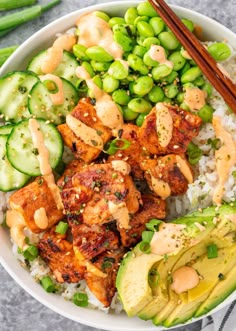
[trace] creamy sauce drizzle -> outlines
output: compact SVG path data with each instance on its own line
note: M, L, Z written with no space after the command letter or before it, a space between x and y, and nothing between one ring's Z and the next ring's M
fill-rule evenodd
M156 112L156 129L157 131L159 144L163 147L166 147L169 143L172 137L173 129L173 120L171 115L167 107L162 103L157 103L155 108Z
M72 35L62 35L56 39L51 48L48 49L46 57L44 61L41 66L41 69L44 74L52 73L59 65L61 63L63 55L63 50L70 51L76 42L76 37Z
M55 181L49 161L49 153L44 143L44 138L42 133L40 129L39 123L35 119L31 118L29 121L29 129L31 133L33 143L34 147L38 150L38 154L37 157L40 165L40 169L41 173L46 181L51 192L58 209L63 209L63 206L62 201L60 195L59 189L55 183Z
M195 269L191 267L187 266L182 266L173 272L172 276L173 280L173 282L171 285L171 289L177 293L178 294L185 292L191 289L196 287L199 284L200 280L198 275Z
M47 228L49 224L49 222L46 211L44 207L40 207L42 208L37 209L34 214L34 220L36 225L41 229L47 229Z
M131 169L130 165L126 162L121 160L114 160L110 163L112 164L112 168L116 171L118 171L122 173L124 175L128 175L130 173Z
M88 126L82 122L78 119L69 114L66 117L66 123L70 129L74 132L74 134L78 137L85 143L88 145L98 149L101 150L103 149L103 142L102 138L98 135L96 130Z
M213 197L213 202L218 205L220 205L222 201L222 198L224 194L225 188L224 186L228 179L230 172L231 168L236 164L236 146L231 134L222 126L220 117L214 115L212 123L216 134L216 138L220 139L222 144L220 148L217 150L215 152L216 168L219 179L218 184L215 189Z
M184 94L184 103L189 107L191 111L197 111L201 109L206 103L206 92L198 88L186 88L186 90Z
M123 202L119 204L115 204L111 201L109 201L108 204L108 208L110 212L114 219L116 219L117 223L120 228L128 229L130 228L129 223L129 218L130 220L129 213L128 208L127 208L125 203Z
M121 59L122 57L123 51L119 45L114 41L112 29L107 22L99 17L97 17L96 12L91 12L80 17L77 22L77 26L79 30L79 38L78 43L86 47L99 46L103 47L106 51L116 59Z
M182 159L178 154L176 157L177 165L179 168L181 172L187 180L189 183L193 183L193 175L191 170L186 160Z
M151 248L151 252L158 255L161 255L173 253L178 251L182 248L186 237L184 236L183 231L186 227L184 224L162 223L159 227L159 231L154 233L154 234L150 243Z
M152 60L159 62L160 64L164 64L169 67L172 68L174 67L174 65L172 61L167 60L165 50L162 46L156 45L152 45L150 49L149 54Z
M95 99L96 99L96 103L95 107L97 115L104 125L113 130L113 134L117 137L118 131L123 127L123 119L118 107L117 106L110 95L106 93L102 90L94 83L89 74L83 66L78 66L76 72L77 76L82 79L85 80L87 85L92 92Z
M54 93L50 93L50 91L49 90L51 100L54 105L60 105L64 103L65 99L63 85L62 81L58 76L51 74L46 74L48 75L40 76L40 79L42 82L46 80L50 80L54 82L56 85L58 89L58 92Z
M22 249L26 249L28 246L25 242L26 234L25 236L24 229L26 228L26 224L23 215L19 212L15 210L8 210L6 214L6 222L8 226L10 229L10 233L11 237L13 240L17 245L19 247Z
M151 175L151 183L153 191L157 194L163 199L167 199L171 194L171 189L168 183Z

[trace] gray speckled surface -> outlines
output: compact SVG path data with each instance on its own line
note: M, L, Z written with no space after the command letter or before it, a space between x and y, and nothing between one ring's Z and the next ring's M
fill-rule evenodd
M75 331L79 330L84 331L93 331L98 330L71 321L57 314L40 304L17 285L14 281L0 265L0 331L35 331L52 330L59 331L66 330ZM45 15L35 20L24 25L0 40L0 47L4 47L16 44L20 44L38 30L50 22L74 10L101 2L106 1L86 0L62 0L61 4L56 7ZM178 5L195 10L217 20L235 32L236 32L236 21L235 17L236 9L236 0L169 0L169 3ZM200 330L200 323L196 323L174 330L183 331L196 331ZM44 0L40 0L41 5L49 1Z

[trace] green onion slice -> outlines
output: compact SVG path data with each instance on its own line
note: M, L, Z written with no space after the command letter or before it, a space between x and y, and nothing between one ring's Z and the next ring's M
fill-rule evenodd
M68 227L68 223L67 223L60 221L56 227L55 232L60 234L64 234L63 235L67 232Z
M56 289L55 285L52 280L49 276L44 276L40 281L42 286L46 292L51 293L55 291Z
M217 258L218 256L218 249L216 245L214 244L207 246L207 253L208 259L210 259Z
M201 158L203 153L201 149L196 145L194 143L190 142L187 148L188 158L189 163L192 165L194 165L198 163L198 162Z
M141 243L139 245L140 250L144 253L146 254L150 254L151 252L151 247L149 242L141 241Z
M163 221L156 219L152 219L146 224L146 228L151 231L155 232L159 230L159 226L162 222L163 224Z
M142 234L142 240L147 243L150 243L152 239L154 232L150 231L143 231Z
M80 307L87 307L88 305L88 297L86 293L75 293L73 297L73 299L72 299L74 304Z
M58 85L52 80L48 79L46 80L45 81L44 79L43 84L51 94L56 94L59 90Z
M39 254L37 247L34 245L29 245L29 247L23 251L23 255L26 260L31 261L35 260L35 258L37 258Z
M117 138L112 141L107 143L104 147L104 152L110 155L114 155L118 150L123 150L127 149L130 145L131 144L128 140L120 138Z

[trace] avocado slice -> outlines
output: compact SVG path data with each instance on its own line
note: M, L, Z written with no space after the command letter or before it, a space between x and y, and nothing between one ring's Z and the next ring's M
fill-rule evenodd
M236 257L234 255L234 259L232 259L231 263L232 264L227 267L228 272L227 273L225 269L225 274L222 273L222 277L223 279L219 281L206 300L201 304L193 316L197 318L207 313L214 308L224 300L235 290L236 290L236 265L232 266L233 263L236 264L236 260L235 262Z
M219 281L219 275L222 271L223 274L232 264L232 260L236 252L236 244L232 247L226 247L218 250L218 256L213 259L209 259L206 254L197 259L196 263L192 264L191 267L198 271L202 279L196 287L186 292L188 297L187 302L179 302L175 308L163 323L164 327L172 327L178 324L183 323L190 319L194 314L198 308L207 298L212 290L216 285ZM234 258L234 263L236 263L236 258Z
M116 283L117 290L126 312L128 316L134 316L149 303L152 299L152 291L148 281L149 272L153 265L155 263L162 259L162 256L154 254L144 254L138 255L131 251L127 255L123 260L117 274Z

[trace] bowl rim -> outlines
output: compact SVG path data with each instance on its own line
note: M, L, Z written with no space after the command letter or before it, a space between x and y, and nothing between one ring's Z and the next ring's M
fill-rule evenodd
M35 287L35 281L28 271L23 272L23 269L10 249L7 251L0 249L0 263L8 273L25 291L42 304L53 311L71 320L91 327L100 328L104 330L121 331L142 331L160 331L164 329L163 327L157 327L143 321L137 318L128 318L125 314L121 315L109 315L97 310L88 309L88 315L86 309L77 307L70 302L71 308L69 312L58 305L57 300L42 290L41 286ZM54 38L57 32L68 30L66 26L60 23L65 21L70 22L67 26L72 26L77 17L87 12L97 10L102 10L107 11L107 6L111 12L114 8L123 6L126 8L136 5L143 1L123 1L105 2L82 8L65 15L46 25L21 44L18 48L8 59L0 69L0 77L8 72L12 62L13 64L21 55L22 51L29 47L36 40L45 34L46 31L53 30L57 26L54 36ZM192 16L209 24L215 29L219 29L228 36L226 37L233 40L236 45L236 35L229 29L213 19L195 11L180 6L170 5L177 13L187 17ZM193 319L184 324L180 324L175 327L186 326L216 312L230 304L236 297L236 292L235 292L209 313L199 318ZM0 240L4 243L4 230L0 226ZM125 318L125 323L119 323L120 317ZM33 51L29 48L28 57ZM58 31L59 24L62 28ZM104 318L99 317L102 313ZM109 323L112 317L112 324ZM97 322L100 319L105 320Z

